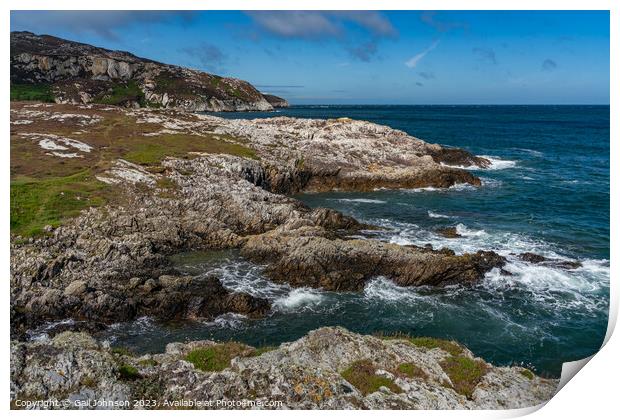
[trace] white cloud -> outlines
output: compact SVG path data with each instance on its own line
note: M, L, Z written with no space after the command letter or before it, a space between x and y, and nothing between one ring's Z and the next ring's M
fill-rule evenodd
M405 65L410 68L415 68L418 64L426 55L437 47L439 43L439 40L435 40L432 44L423 51L410 58L410 59L405 62Z
M342 35L344 31L343 22L351 22L369 31L375 36L391 37L396 35L396 30L387 17L376 11L247 11L246 13L264 30L278 36L286 38L316 38Z

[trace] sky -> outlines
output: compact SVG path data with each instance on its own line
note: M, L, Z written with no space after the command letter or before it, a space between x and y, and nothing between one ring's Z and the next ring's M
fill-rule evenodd
M11 11L11 30L25 30L40 34L47 34L107 48L128 51L143 57L249 81L261 91L284 97L292 104L609 104L610 54L608 11L250 11Z

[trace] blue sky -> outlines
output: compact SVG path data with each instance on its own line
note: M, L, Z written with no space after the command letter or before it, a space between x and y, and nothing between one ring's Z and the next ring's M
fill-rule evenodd
M285 97L294 104L609 104L609 13L605 11L392 11L384 12L368 11L267 11L257 12L223 11L177 12L111 11L12 11L11 30L26 30L53 35L108 48L126 50L140 56L250 81L262 91Z

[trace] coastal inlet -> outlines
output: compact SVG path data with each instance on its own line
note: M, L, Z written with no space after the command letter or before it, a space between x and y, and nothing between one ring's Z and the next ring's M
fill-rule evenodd
M378 190L366 193L321 193L296 196L311 207L330 207L386 229L365 235L399 244L431 245L435 248L447 247L461 253L484 249L494 250L508 259L506 274L494 269L475 287L421 288L401 288L385 278L376 277L361 292L336 293L272 283L263 274L263 268L240 257L236 251L180 254L174 262L180 270L193 275L217 274L226 287L269 299L273 304L272 315L260 320L251 320L239 315L227 314L208 322L159 323L147 318L116 325L102 335L112 343L142 352L161 351L166 342L197 338L234 339L256 345L272 345L297 339L308 331L326 325L340 325L360 333L397 332L454 339L468 346L474 353L496 364L524 364L548 376L559 376L562 362L583 358L598 350L606 330L609 296L609 223L608 107L295 107L279 113L299 117L324 117L347 116L388 124L434 141L465 147L478 154L492 157L492 167L474 172L482 178L482 187L458 186L447 189ZM571 270L559 265L527 262L518 256L528 252L563 261L580 261L580 266ZM437 231L453 226L457 237L447 238ZM223 114L226 118L255 117L263 115Z

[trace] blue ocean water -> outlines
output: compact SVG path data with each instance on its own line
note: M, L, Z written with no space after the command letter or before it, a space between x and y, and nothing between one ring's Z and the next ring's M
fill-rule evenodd
M609 297L609 106L300 106L268 113L237 113L217 114L229 118L259 118L281 116L312 118L350 117L388 125L430 142L463 148L492 159L491 169L472 171L484 181L482 187L459 186L446 190L381 190L368 193L341 193L303 194L296 197L313 207L331 207L367 222L389 228L380 239L402 244L446 246L459 253L489 248L508 257L510 277L493 270L478 286L441 288L400 288L384 278L373 279L362 293L332 293L273 284L261 275L261 267L246 262L234 252L183 255L177 258L179 269L194 275L217 273L227 287L266 297L274 302L273 315L254 322L231 314L206 323L160 324L146 318L114 328L105 334L112 342L142 351L159 351L170 341L204 338L241 340L253 344L275 344L296 339L312 329L325 325L341 325L358 332L402 332L455 339L469 347L474 353L494 363L504 365L523 364L544 375L558 376L563 362L587 357L599 349L606 331ZM572 271L521 262L514 254L530 251L554 258L580 260L582 267ZM434 233L438 227L455 226L462 237L448 240Z

